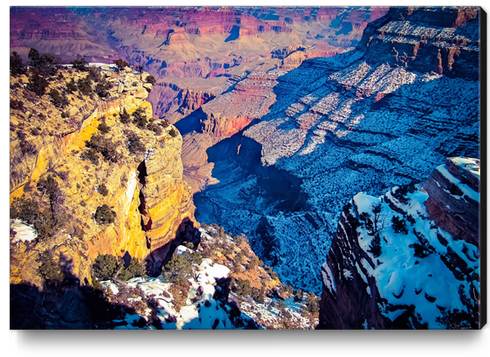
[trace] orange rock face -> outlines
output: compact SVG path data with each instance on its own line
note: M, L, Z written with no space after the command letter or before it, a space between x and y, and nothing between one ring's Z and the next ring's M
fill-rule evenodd
M171 31L173 31L174 32L170 32L168 35L167 39L166 44L171 45L175 44L179 44L188 43L188 41L183 32L183 29L176 29Z
M182 104L181 109L181 114L187 115L194 111L198 109L204 104L214 96L212 94L204 91L196 91L188 89Z
M244 80L237 83L233 91L226 93L203 105L202 110L207 115L206 119L202 119L203 127L202 131L218 137L228 137L236 133L242 129L254 119L263 116L268 112L269 108L275 101L275 96L272 90L277 83L276 79L283 72L265 72L257 71L252 73Z
M63 119L60 115L61 110L51 103L47 94L33 101L24 100L24 111L11 110L11 170L14 174L11 181L11 203L16 198L36 201L41 209L48 211L54 204L39 189L39 181L53 176L57 183L59 200L56 210L57 224L48 235L40 235L36 240L26 243L17 241L13 232L11 239L11 283L28 282L39 285L41 281L38 270L38 255L48 251L56 260L63 256L71 261L73 273L81 279L91 281L91 265L98 254L111 254L120 258L124 255L145 259L155 266L159 264L166 250L162 248L170 245L178 232L184 228L183 222L193 222L194 207L191 198L191 189L183 180L183 169L181 158L182 138L173 126L162 126L160 133L138 127L132 122L124 124L120 122L120 114L123 107L131 116L137 109L148 118L152 118L152 106L146 99L151 85L143 84L144 74L134 73L130 70L118 74L109 70L103 72L114 84L107 98L68 96L69 104L63 110L74 113L83 108L78 124L69 122L78 116ZM85 142L98 135L115 144L117 160L109 161L100 156L97 163L82 158L87 149ZM93 215L103 205L107 205L116 215L112 223L106 224L97 222ZM71 73L62 71L63 79L54 80L50 85L62 87L71 77L80 75L75 71ZM129 142L138 138L145 150L130 152ZM11 99L21 98L24 94L21 86L11 91ZM103 121L110 128L106 134L99 130ZM25 141L35 149L25 154ZM56 128L67 133L59 137ZM12 84L23 79L13 78ZM103 194L102 184L109 193ZM157 251L158 260L152 255Z

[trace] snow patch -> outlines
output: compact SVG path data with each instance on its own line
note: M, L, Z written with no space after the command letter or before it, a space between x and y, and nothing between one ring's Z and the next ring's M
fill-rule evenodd
M450 159L452 162L473 174L475 176L479 179L480 177L480 160L478 159L462 157L454 157Z
M352 272L350 270L346 269L344 269L343 272L344 278L348 280L352 280L353 278Z
M336 287L335 280L334 278L331 270L327 263L322 264L322 271L321 269L323 283L329 290L332 294L336 293Z
M131 171L129 174L129 177L127 185L126 196L127 203L126 206L129 206L129 203L132 199L136 188L137 182L136 173L135 171Z
M11 220L10 228L16 233L15 236L12 241L14 242L18 242L23 241L21 242L31 241L37 238L38 234L36 229L32 226L18 219L13 219L15 220Z
M445 168L445 164L438 166L436 169L449 181L458 187L463 193L465 195L474 201L479 202L480 202L480 194L467 185L463 183L455 177ZM478 173L479 175L479 170Z
M414 223L406 222L408 233L395 233L391 226L386 227L378 232L381 237L381 248L382 254L376 259L378 263L373 269L365 258L360 259L364 269L375 278L376 284L380 297L387 300L390 305L414 305L416 314L421 317L419 322L428 324L428 328L442 328L437 320L441 315L441 308L467 311L462 302L459 290L461 285L465 295L469 298L470 284L475 282L458 280L450 269L444 264L443 257L449 253L449 249L465 261L469 270L479 274L479 257L478 248L473 245L461 240L454 240L450 234L439 229L434 222L428 219L424 204L428 197L426 193L417 191L406 195L407 203L403 208L414 219ZM369 210L373 202L380 202L380 199L363 194L359 194L354 197L354 202L360 212L367 212L373 215ZM361 225L358 229L359 235L359 245L368 254L370 238L366 227ZM389 311L386 307L381 312L392 321L398 317L404 310ZM381 214L391 218L398 213L391 211L387 203L383 202ZM355 262L358 273L365 283L369 286L367 279L359 265ZM423 253L416 254L415 249L417 245L426 247ZM438 236L442 236L447 242L447 246L440 242Z
M110 289L113 294L118 294L119 290L116 284L111 281L102 281L101 283L104 287L106 289Z
M395 270L389 277L388 280L388 284L385 289L387 292L391 292L397 298L401 296L405 287L404 281L404 277L403 276L399 271Z
M372 206L380 203L380 199L366 194L361 192L354 196L353 200L358 212L361 213L366 212L370 213L372 210Z

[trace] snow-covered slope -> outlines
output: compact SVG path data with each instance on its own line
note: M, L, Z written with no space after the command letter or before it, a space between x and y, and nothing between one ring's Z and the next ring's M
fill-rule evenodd
M321 269L323 284L320 319L320 328L427 328L434 329L457 328L479 328L480 263L479 244L467 239L468 234L461 234L465 223L456 219L459 230L453 229L451 234L434 221L428 203L436 191L431 185L430 195L424 190L395 187L379 198L359 192L344 208L331 249ZM459 164L464 172L479 172L479 160L460 158L452 158L444 165L438 166L428 182L434 182L444 195L457 200L466 200L473 215L470 219L478 218L479 193L446 170L452 164ZM445 179L463 189L464 195L443 188ZM449 206L442 208L449 217L454 217L459 213ZM438 176L437 172L444 172L444 180Z
M394 186L424 182L434 167L443 164L447 156L466 156L479 157L479 83L474 74L479 55L478 9L427 9L421 8L409 14L394 8L385 16L368 27L359 47L355 50L332 58L319 58L306 61L297 69L279 77L273 91L277 100L267 115L252 123L243 133L221 142L207 152L215 166L212 174L218 183L195 195L196 217L200 222L214 222L234 232L246 232L257 254L275 269L286 283L318 292L320 281L319 269L329 248L342 207L357 193L362 191L377 196Z
M172 301L174 297L169 290L172 284L161 277L144 279L140 277L131 279L127 283L127 287L132 288L138 287L143 292L143 296L139 298L150 297L158 303L156 315L161 322L161 326L165 329L227 329L234 327L223 304L213 298L216 288L216 279L227 277L230 269L218 264L213 264L210 259L204 259L200 265L196 266L195 273L196 278L188 279L191 284L188 294L187 304L177 311ZM116 321L115 329L132 329L139 328L137 323L135 327L133 323L141 318L147 320L152 310L147 308L142 315L127 313L125 319ZM102 283L106 288L110 288L115 295L119 292L117 287L113 282L107 281ZM200 300L192 304L192 299L196 297L199 290L202 292ZM186 247L180 246L183 251ZM144 329L148 328L145 324Z
M117 329L175 329L182 330L197 329L201 330L220 329L313 329L318 323L318 298L310 293L296 292L295 296L280 281L270 268L264 267L250 249L244 238L234 239L212 227L200 228L201 242L196 250L182 245L178 246L172 255L180 256L191 264L191 273L180 283L173 280L165 272L157 277L138 277L125 281L101 281L105 298L113 305L121 306L124 313L111 321L105 322L102 328ZM201 258L206 255L212 258Z

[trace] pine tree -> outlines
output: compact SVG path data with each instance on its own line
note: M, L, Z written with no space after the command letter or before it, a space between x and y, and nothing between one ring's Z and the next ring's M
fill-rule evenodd
M163 272L166 279L167 280L172 283L176 283L180 285L184 285L188 279L192 277L192 266L190 262L186 260L182 255L175 254L171 259L162 269Z
M60 265L55 262L51 254L47 252L45 252L40 255L38 260L41 264L39 268L39 272L43 278L43 279L48 280L52 280L60 282L64 281L64 274L63 270Z
M75 59L71 61L71 65L72 64L74 69L81 71L86 71L87 69L86 67L88 64L85 59L86 58L82 58L80 59Z
M148 123L148 119L143 108L138 108L133 114L133 122L135 126L141 129L147 129Z
M121 123L126 124L128 124L131 120L131 118L129 114L127 112L125 107L122 112L120 114L120 119Z
M10 57L10 69L11 75L15 76L19 75L24 74L26 73L27 69L26 65L23 62L22 58L14 51Z
M109 280L113 278L117 270L118 266L117 261L115 256L108 254L99 255L95 260L92 266L93 276L101 281L105 280Z
M382 251L381 246L381 240L379 234L376 234L374 238L372 240L369 246L369 250L368 251L373 254L374 257L377 258L381 255Z
M307 295L306 304L307 302L306 309L307 311L312 314L316 314L319 312L319 308L317 299L315 294L314 293L310 293Z
M178 135L177 130L176 132L174 128L171 128L169 132L169 135L173 137L176 137Z
M96 209L95 219L98 224L109 224L114 223L115 218L117 214L113 211L111 209L107 204L104 204Z
M118 72L124 68L129 66L129 63L127 61L120 59L116 60L114 60L113 63L116 64Z
M29 78L29 82L27 84L27 89L35 93L39 96L41 96L45 94L46 87L48 86L48 81L39 74L39 71L35 70L34 69L32 74Z
M56 66L60 63L60 59L48 53L41 55L39 53L36 49L31 48L28 54L30 61L30 66L38 70L41 75L47 77L52 76L56 74L57 70Z
M407 229L405 220L396 216L393 216L392 219L392 226L393 228L395 233L399 233L404 232L402 233L408 234L408 230Z
M156 83L156 79L151 75L149 75L147 76L145 81L148 83L152 84L152 85Z

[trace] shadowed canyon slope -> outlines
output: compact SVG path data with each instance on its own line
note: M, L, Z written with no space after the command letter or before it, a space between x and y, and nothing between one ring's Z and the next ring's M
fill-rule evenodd
M212 174L216 184L195 195L197 220L215 222L233 231L238 229L248 234L254 249L265 261L274 266L286 282L314 290L320 286L318 266L322 264L329 247L342 208L358 191L378 195L393 186L422 182L429 176L432 170L449 156L479 157L479 97L478 64L479 54L478 9L406 9L393 8L387 15L368 26L357 50L330 58L317 58L306 61L298 68L278 77L272 91L276 99L268 114L251 123L243 132L219 143L208 150L209 161L214 163Z

